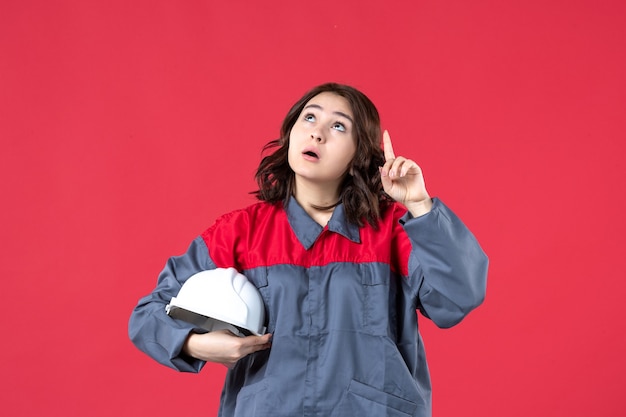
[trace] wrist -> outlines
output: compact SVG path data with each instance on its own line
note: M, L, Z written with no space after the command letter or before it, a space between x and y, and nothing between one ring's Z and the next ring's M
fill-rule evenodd
M428 213L432 210L433 204L433 200L429 197L419 202L412 202L404 204L413 217L419 217L424 215Z
M196 356L198 355L197 344L196 345L198 333L190 332L182 347L182 351L187 355L196 359L200 359Z

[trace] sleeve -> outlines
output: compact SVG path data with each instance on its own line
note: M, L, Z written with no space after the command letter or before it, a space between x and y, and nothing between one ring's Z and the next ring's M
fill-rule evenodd
M184 282L192 275L203 270L215 269L216 267L209 255L208 249L202 237L198 237L192 242L187 251L183 255L170 258L158 278L156 288L148 295L140 299L132 313L129 322L129 336L132 342L142 351L160 363L182 372L199 372L203 366L204 362L185 355L182 351L183 344L191 331L204 332L200 329L197 329L191 324L172 318L166 314L165 307L170 301L172 297L176 296Z
M430 212L414 219L408 211L399 221L404 228L412 246L408 264L408 273L411 283L410 287L415 290L416 306L439 327L444 328L451 327L458 323L471 311L482 303L485 297L488 265L488 258L471 232L454 213L438 199L433 199L433 207Z

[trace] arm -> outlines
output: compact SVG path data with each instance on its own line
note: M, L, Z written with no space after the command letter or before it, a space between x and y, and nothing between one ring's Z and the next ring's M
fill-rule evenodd
M238 337L227 331L207 332L183 321L170 318L165 311L165 307L178 292L186 280L194 274L203 270L215 269L217 266L211 257L206 242L214 242L207 236L215 236L217 224L192 242L186 253L181 256L170 258L159 276L156 288L147 296L141 299L133 311L129 323L129 335L134 344L142 351L160 363L179 371L190 372L199 372L206 361L221 363L230 367L243 357L249 354L269 347L271 335ZM217 240L225 244L225 237L234 235L228 232L217 234L222 237ZM226 260L232 253L219 257L231 266L234 262ZM228 250L229 244L222 245L222 251ZM228 230L228 224L221 231Z
M198 333L191 333L183 346L183 351L191 357L207 362L221 363L229 368L233 367L239 359L257 351L267 349L271 347L271 334L267 334L260 336L237 337L227 330L219 330L213 332L200 334Z
M190 333L203 331L190 324L179 320L173 319L166 314L165 307L173 297L177 295L183 283L193 274L203 270L216 268L208 254L208 250L203 240L199 237L192 242L186 253L180 256L170 258L163 270L159 275L156 288L148 295L139 300L131 315L129 323L129 336L133 343L142 351L160 363L180 371L189 372L198 372L205 362L193 358L183 352L183 347Z
M411 287L415 289L418 308L438 326L444 328L450 327L461 321L469 312L482 303L485 298L488 263L488 259L473 235L456 215L439 200L435 198L432 208L426 215L415 218L409 211L400 221L409 238L412 248L409 260L409 278L412 282Z
M461 321L469 312L483 301L485 295L488 260L485 254L472 234L457 216L440 201L431 199L426 189L422 170L414 161L401 156L395 157L389 133L385 131L383 137L385 164L380 170L382 182L385 192L409 210L400 221L411 242L408 270L409 280L417 306L426 316L431 318L439 327L450 327Z

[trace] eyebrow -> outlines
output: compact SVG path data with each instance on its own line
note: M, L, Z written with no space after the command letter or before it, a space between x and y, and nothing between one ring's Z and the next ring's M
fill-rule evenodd
M344 113L339 111L336 111L332 113L343 117L347 119L353 124L354 124L354 120L348 115ZM322 106L315 104L310 104L304 107L306 108L303 109L312 108L310 107L316 108L320 110L323 110Z

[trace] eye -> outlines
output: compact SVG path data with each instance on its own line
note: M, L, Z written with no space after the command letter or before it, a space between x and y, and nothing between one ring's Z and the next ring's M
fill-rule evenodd
M346 126L339 122L337 122L332 125L332 128L341 132L345 132L346 130Z
M304 120L310 122L315 122L315 116L312 114L307 114L304 116Z

